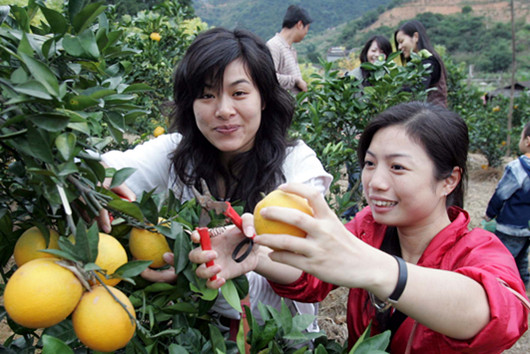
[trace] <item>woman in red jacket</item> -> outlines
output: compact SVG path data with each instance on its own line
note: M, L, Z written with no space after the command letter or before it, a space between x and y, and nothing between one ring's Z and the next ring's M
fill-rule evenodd
M441 107L425 103L406 103L388 109L370 122L361 136L358 153L362 169L362 182L368 206L345 226L329 207L320 193L306 186L291 184L280 188L307 198L314 211L313 217L293 209L266 207L260 212L264 217L298 226L308 233L306 239L285 235L259 235L254 240L260 245L244 263L236 264L230 260L230 252L243 235L234 230L212 240L215 251L194 250L189 257L199 264L215 258L217 264L208 268L202 265L196 269L199 277L208 278L217 273L218 279L207 283L210 287L218 288L228 279L249 270L254 270L267 277L278 294L298 301L319 302L337 285L350 288L347 319L351 346L372 321L372 335L390 329L393 335L388 350L393 353L500 352L509 347L528 329L528 310L523 304L528 301L513 258L494 234L481 229L468 230L469 214L462 210L468 146L468 133L466 124L459 116ZM245 235L253 235L252 216L247 213L244 217ZM282 250L273 252L264 245Z

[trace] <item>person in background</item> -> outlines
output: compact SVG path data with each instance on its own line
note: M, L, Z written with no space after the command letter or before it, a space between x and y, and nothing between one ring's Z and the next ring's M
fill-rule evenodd
M527 289L529 289L530 274L528 270L528 260L530 241L530 127L530 121L523 128L518 146L522 154L519 158L510 162L506 167L503 175L497 186L495 191L489 202L484 218L487 222L496 218L496 228L495 233L514 257L519 270L520 275Z
M392 52L392 48L391 44L386 37L379 35L374 35L365 44L360 54L360 61L361 65L350 72L346 72L345 76L350 76L361 82L360 87L371 86L371 84L368 79L373 71L362 68L362 64L368 62L373 64L377 61L385 60ZM359 179L360 173L360 167L357 162L346 161L346 166L348 177L348 184L347 191L350 191L356 184ZM349 220L360 210L356 204L345 211L342 216L344 219ZM355 129L351 128L346 132L351 135L360 135ZM362 94L362 90L357 96L355 97L360 97Z
M361 64L368 62L370 63L374 63L379 60L380 61L385 60L392 52L392 48L391 44L386 37L379 35L375 35L368 40L361 51L359 59ZM351 76L363 82L363 86L371 85L367 80L371 73L371 71L365 69L360 66L349 72L345 75Z
M307 91L307 84L303 79L298 63L296 50L293 47L293 43L301 42L308 33L310 25L313 21L306 10L297 5L290 5L287 10L284 17L281 31L267 41L267 45L272 55L278 80L283 88L295 95L302 91Z
M397 49L401 51L401 60L405 65L410 59L412 52L418 53L422 55L422 63L425 65L430 65L431 69L429 76L425 78L424 83L426 89L430 89L427 97L427 101L433 104L441 105L443 107L447 107L447 73L443 62L440 56L431 44L424 27L418 20L413 20L402 24L394 34L394 40Z
M481 228L469 229L470 216L462 209L469 143L467 126L462 118L445 108L427 103L411 102L391 107L371 120L363 132L359 142L358 156L362 166L362 183L368 206L358 213L352 221L344 225L317 190L298 184L284 184L279 189L305 197L314 211L312 216L295 209L271 206L261 209L261 217L295 226L308 233L305 238L288 235L261 234L255 237L256 249L246 261L236 265L229 262L230 245L252 234L253 215L243 214L245 236L235 228L222 239L216 239L211 251L193 250L189 256L190 260L199 264L195 272L201 279L217 275L217 279L206 283L210 288L218 288L228 279L251 269L267 277L277 294L301 301L322 301L330 291L338 286L349 288L347 320L350 349L371 323L371 336L390 329L391 337L388 351L392 353L499 353L513 345L528 328L529 302L512 256L495 235ZM215 266L206 267L205 262L215 260Z
M172 189L182 202L193 198L192 185L201 191L200 178L204 179L215 199L243 203L245 211L251 211L262 197L260 193L268 193L284 182L298 182L315 188L325 194L333 178L324 169L315 152L302 141L289 139L287 133L294 114L294 98L279 85L270 53L265 43L250 32L238 29L231 31L221 28L214 28L198 35L186 52L175 71L172 107L170 118L170 134L165 134L126 151L110 151L101 156L103 165L117 169L128 167L137 169L122 185L112 188L114 192L134 201L137 195L154 190L159 193ZM280 308L281 299L271 288L266 279L252 271L248 275L250 306L259 321L258 302ZM240 314L219 297L213 308L215 314L220 315L219 321L228 327ZM177 278L172 268L161 271L146 269L142 275L146 280L172 282ZM288 306L293 313L317 314L318 305L289 301ZM103 210L98 220L99 228L108 233L111 227L107 211ZM314 331L319 329L315 321L309 328ZM165 254L172 264L173 254Z

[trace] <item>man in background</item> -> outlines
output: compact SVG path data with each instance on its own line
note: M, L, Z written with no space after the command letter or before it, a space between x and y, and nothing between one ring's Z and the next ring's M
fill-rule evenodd
M307 34L312 19L306 10L296 5L290 5L287 10L284 17L281 31L269 40L267 44L272 55L279 83L283 87L295 95L301 91L307 91L307 83L303 80L297 59L297 51L291 46L295 43L302 41Z

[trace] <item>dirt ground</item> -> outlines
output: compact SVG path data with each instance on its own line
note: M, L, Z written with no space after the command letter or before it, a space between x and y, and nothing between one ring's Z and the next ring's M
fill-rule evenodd
M495 189L496 185L502 174L502 169L483 169L482 166L487 166L487 161L483 156L475 154L470 154L469 163L469 177L464 207L469 212L471 219L471 227L479 227L489 200ZM347 339L346 314L347 292L346 288L338 288L328 295L328 296L321 304L318 321L321 329L325 331L330 339L334 339L343 342ZM530 353L530 331L528 331L509 349L503 353L516 354L526 354Z

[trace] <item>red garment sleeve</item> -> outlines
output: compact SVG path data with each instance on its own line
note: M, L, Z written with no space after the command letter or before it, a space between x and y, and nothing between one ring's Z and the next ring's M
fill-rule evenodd
M283 297L297 301L310 303L322 301L335 286L329 283L324 282L313 276L307 273L303 272L299 279L290 284L284 285L269 281L270 285L277 294Z
M471 242L474 246L472 250L460 255L465 266L457 267L455 271L475 280L482 285L487 295L490 307L490 321L475 337L467 341L458 341L445 336L445 340L456 350L464 350L468 348L482 352L493 352L500 351L513 345L528 328L528 310L514 294L502 284L503 282L526 298L525 288L520 278L513 258L498 239L493 234L487 233L483 230L476 229L469 233L469 238L478 237L482 238L482 242L478 243ZM489 242L484 242L484 238L489 238ZM484 260L488 260L487 264Z

